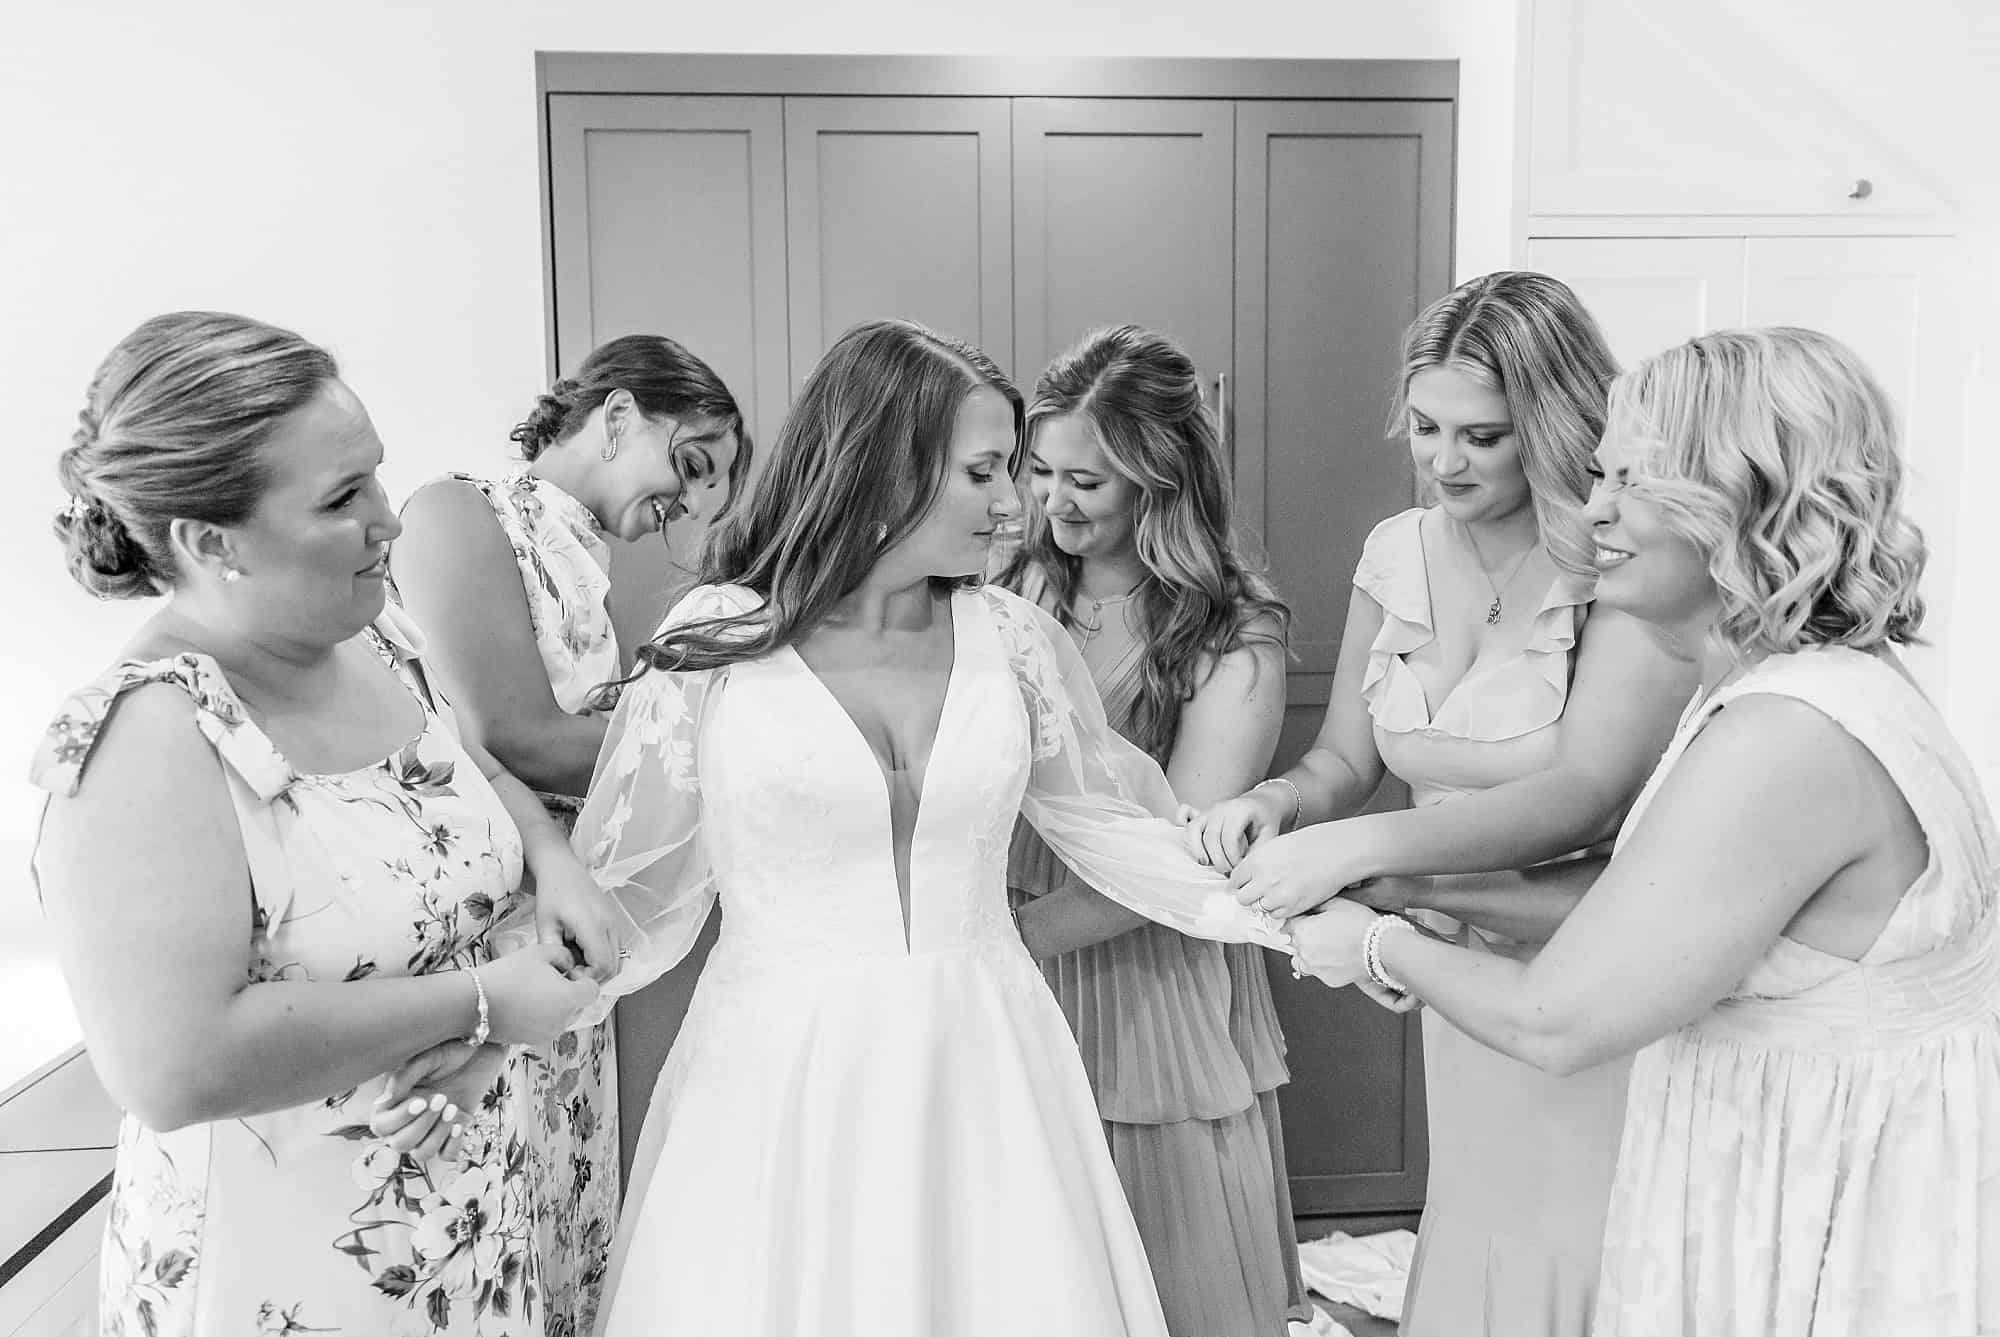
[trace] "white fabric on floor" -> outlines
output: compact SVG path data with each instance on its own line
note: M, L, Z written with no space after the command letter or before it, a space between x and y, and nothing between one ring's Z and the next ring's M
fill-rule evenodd
M1352 1337L1351 1330L1328 1314L1325 1310L1314 1306L1312 1324L1293 1322L1289 1323L1289 1337Z
M1332 1301L1349 1304L1379 1318L1398 1319L1401 1313L1415 1241L1413 1231L1397 1230L1358 1238L1342 1232L1299 1244L1300 1270L1310 1290Z

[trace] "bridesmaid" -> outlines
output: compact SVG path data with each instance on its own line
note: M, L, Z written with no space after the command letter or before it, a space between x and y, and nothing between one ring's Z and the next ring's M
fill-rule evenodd
M124 1112L100 1258L99 1328L109 1337L236 1337L255 1332L538 1337L539 1246L530 1227L534 1187L509 1170L522 1133L514 1108L491 1095L509 1047L556 1037L598 993L556 944L493 957L495 912L516 906L524 861L536 877L535 914L550 943L565 936L608 956L609 907L540 805L438 707L419 656L422 636L384 597L387 548L400 530L377 476L384 446L329 354L291 332L235 315L179 311L145 321L101 363L59 473L71 500L54 522L73 578L98 599L160 599L112 668L68 698L37 749L31 779L48 793L32 863L95 1069ZM383 1143L367 1137L386 1105L380 1075L426 1045L454 1051L457 1074Z
M1342 898L1294 927L1302 961L1335 986L1372 972L1376 988L1406 989L1484 1043L1555 1074L1637 1051L1604 1244L1595 1337L1860 1337L2000 1332L2000 842L1971 764L1896 656L1921 628L1924 541L1902 512L1902 458L1889 399L1848 348L1814 331L1780 328L1711 333L1653 357L1617 383L1588 516L1597 545L1600 599L1699 648L1700 689L1589 893L1533 962L1500 961L1427 940Z
M1238 792L1267 771L1284 717L1287 609L1235 550L1217 434L1188 355L1162 336L1129 325L1093 333L1044 371L1027 415L1033 500L1028 538L1001 581L1054 613L1078 645L1114 727L1160 762L1180 799L1203 805ZM1172 1334L1283 1337L1289 1320L1311 1320L1299 1271L1276 1090L1290 1076L1260 949L1189 938L1108 901L1067 870L1025 822L1018 827L1008 869L1020 927L1075 1031L1121 1180L1139 1226Z
M1298 915L1361 880L1403 874L1489 874L1416 885L1391 879L1362 895L1450 912L1429 922L1474 952L1529 956L1569 911L1575 896L1540 873L1504 874L1578 852L1609 836L1663 748L1693 681L1691 665L1631 617L1592 607L1591 550L1579 513L1615 367L1595 323L1566 286L1536 273L1498 273L1465 283L1423 312L1405 334L1403 374L1390 421L1438 503L1390 517L1369 536L1359 562L1331 698L1318 740L1295 768L1211 812L1194 830L1209 856L1232 873L1244 900ZM1428 1012L1423 1031L1432 1166L1402 1326L1408 1337L1582 1336L1588 1325L1627 1074L1622 1062L1559 1078L1491 1052ZM1357 816L1386 773L1411 785L1413 809Z
M709 518L726 505L751 459L736 401L711 369L670 338L632 334L593 350L574 378L558 381L513 433L524 461L493 478L456 473L424 485L407 502L391 563L398 595L429 635L429 660L458 710L476 723L496 759L530 784L565 829L572 825L605 732L608 702L593 698L596 687L622 676L620 656L606 602L610 556L605 535L636 540L682 517ZM562 1337L591 1332L619 1209L619 1145L612 1022L565 1034L545 1053L522 1052L514 1086L522 1100L537 1198L548 1335Z

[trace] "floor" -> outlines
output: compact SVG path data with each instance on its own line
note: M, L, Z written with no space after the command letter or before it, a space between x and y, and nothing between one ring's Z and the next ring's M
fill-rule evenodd
M90 1337L94 1324L88 1320L94 1287L96 1247L119 1117L80 1050L74 1050L43 1066L31 1081L0 1085L0 1337ZM1317 1298L1316 1302L1355 1337L1396 1337L1396 1323ZM1411 1219L1347 1222L1322 1218L1299 1221L1300 1238L1319 1238L1337 1227L1360 1233L1415 1224Z
M92 1331L97 1245L101 1231L119 1117L80 1050L72 1049L10 1083L0 1083L0 1337L85 1337Z

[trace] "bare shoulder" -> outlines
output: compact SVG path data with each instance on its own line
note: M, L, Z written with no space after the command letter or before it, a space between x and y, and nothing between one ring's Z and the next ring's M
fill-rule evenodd
M1864 819L1877 808L1882 786L1894 786L1872 754L1836 721L1805 701L1773 693L1751 692L1733 699L1706 722L1669 779L1680 804L1733 811L1753 818L1775 839L1784 829L1808 829L1839 846L1865 842L1874 824Z
M446 475L423 484L405 502L400 515L407 533L434 528L457 537L467 537L481 533L500 534L501 528L490 503L478 487L464 479Z
M92 809L141 801L151 806L185 806L198 798L192 791L211 786L214 797L222 794L221 763L197 722L197 707L187 691L172 682L150 682L126 689L98 725L91 741L88 761L70 803Z

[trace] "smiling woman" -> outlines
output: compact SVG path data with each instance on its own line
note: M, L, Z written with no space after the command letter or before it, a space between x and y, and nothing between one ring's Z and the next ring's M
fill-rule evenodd
M397 593L427 630L433 664L454 705L478 728L496 757L530 784L559 823L572 823L603 739L609 701L598 689L622 674L621 655L608 606L611 556L607 537L635 541L674 523L701 524L727 509L752 460L736 401L711 368L679 344L662 336L632 335L610 341L587 356L574 378L557 382L513 432L524 462L496 478L456 473L422 487L407 503L393 561ZM536 1198L543 1260L542 1294L551 1332L591 1332L618 1209L619 1176L615 1041L608 1021L543 1052L523 1052L511 1085L522 1104L530 1174L545 1190Z
M328 354L295 334L240 317L187 311L142 324L101 365L60 471L72 499L55 523L78 581L100 597L167 596L111 669L70 697L45 735L32 777L49 795L33 864L94 1067L125 1113L102 1258L101 1307L106 1330L211 1335L298 1329L537 1334L532 1185L499 1172L521 1137L512 1108L492 1096L508 1046L551 1039L596 993L559 945L492 960L491 927L520 906L523 865L535 873L537 930L603 955L602 901L531 794L438 715L415 627L385 603L384 550L401 529L376 476L383 444ZM451 1050L454 1072L437 1102L377 1137L392 1068L438 1045ZM403 1157L445 1153L428 1176ZM482 1231L464 1230L465 1207L476 1196Z

